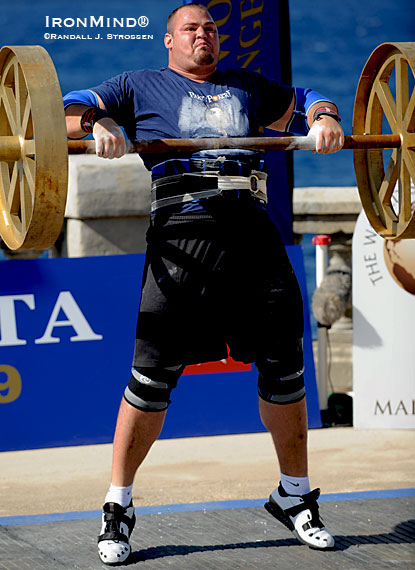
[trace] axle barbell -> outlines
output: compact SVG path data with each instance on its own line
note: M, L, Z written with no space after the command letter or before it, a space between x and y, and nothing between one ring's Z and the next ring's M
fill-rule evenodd
M53 245L59 234L63 223L67 192L68 154L95 153L95 141L67 141L65 120L61 91L53 63L45 49L40 46L15 46L1 48L0 56L0 235L10 249L45 249ZM415 201L411 195L415 178L415 92L413 88L415 69L415 43L385 43L376 48L365 65L356 92L353 120L353 135L345 137L344 149L353 149L355 172L362 206L373 228L383 237L389 239L415 237ZM164 139L131 142L130 153L176 153L210 149L240 148L255 150L313 150L314 146L308 137L281 137L178 139Z

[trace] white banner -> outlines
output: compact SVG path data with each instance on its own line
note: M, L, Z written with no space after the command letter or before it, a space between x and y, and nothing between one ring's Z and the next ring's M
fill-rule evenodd
M358 218L353 239L353 318L354 330L353 353L354 413L354 427L359 428L415 428L415 239L390 241L383 239L377 235L362 212Z

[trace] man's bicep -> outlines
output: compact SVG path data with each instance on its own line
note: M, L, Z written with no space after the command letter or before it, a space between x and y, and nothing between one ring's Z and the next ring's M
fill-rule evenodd
M107 111L107 109L102 99L96 92L92 90L97 99L99 104L99 108L101 108L103 110Z

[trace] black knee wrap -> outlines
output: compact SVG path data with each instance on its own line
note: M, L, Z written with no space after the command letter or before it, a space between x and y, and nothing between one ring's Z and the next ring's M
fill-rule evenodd
M132 367L132 375L124 393L124 397L129 404L138 409L145 411L152 411L154 412L166 410L170 402L170 396L171 392L176 386L179 378L183 371L184 366L179 367L169 368Z
M304 371L303 360L302 342L300 339L296 344L289 347L283 347L274 358L265 359L256 363L256 366L259 373L258 382L258 394L265 401L278 404L285 404L294 403L301 400L305 395L305 390L303 372Z

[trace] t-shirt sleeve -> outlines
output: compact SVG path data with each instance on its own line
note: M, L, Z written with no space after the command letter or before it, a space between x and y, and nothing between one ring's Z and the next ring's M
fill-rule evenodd
M283 116L289 107L293 96L294 91L293 87L280 84L279 82L267 78L255 72L252 72L252 78L256 87L254 91L256 95L255 98L255 103L257 120L259 125L265 127L269 125Z
M105 81L99 85L91 88L102 100L110 116L119 124L125 126L134 121L134 109L133 94L128 77L128 73L123 73Z

